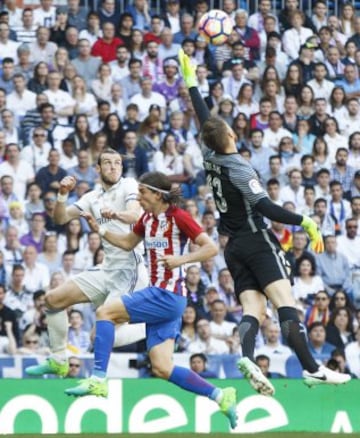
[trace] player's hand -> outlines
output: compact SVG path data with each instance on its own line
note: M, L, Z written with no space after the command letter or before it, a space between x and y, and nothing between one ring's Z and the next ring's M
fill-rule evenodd
M66 195L70 192L73 191L76 185L76 179L72 176L66 176L60 181L59 188L59 193L62 195Z
M181 266L183 264L182 257L180 256L167 255L162 258L159 259L159 263L163 264L163 266L167 269L171 270Z
M324 245L321 233L315 221L309 217L305 215L304 215L302 220L301 225L309 236L310 240L311 249L316 253L320 253L324 251Z
M179 49L178 56L180 67L181 74L185 83L188 88L195 87L197 86L197 79L195 70L195 66L191 64L191 61L189 57L183 50L184 49Z
M100 227L95 218L88 212L82 212L81 211L80 216L86 219L92 231L97 232L99 232L99 229Z
M101 216L107 219L118 219L118 214L113 210L109 208L105 207L100 210Z

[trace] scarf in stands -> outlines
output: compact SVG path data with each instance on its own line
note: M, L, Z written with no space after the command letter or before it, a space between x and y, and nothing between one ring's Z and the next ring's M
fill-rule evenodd
M154 73L151 64L153 64L148 55L146 54L143 58L142 63L143 61L143 76L146 77L151 77L151 78L154 82L158 82L162 79L163 75L163 69L162 62L163 61L158 58L156 58L155 63L155 76L154 78Z
M316 322L320 322L324 324L324 326L326 326L329 320L329 309L326 309L324 312L320 313L317 307L313 306L311 310L308 319L307 324L308 328L312 323Z

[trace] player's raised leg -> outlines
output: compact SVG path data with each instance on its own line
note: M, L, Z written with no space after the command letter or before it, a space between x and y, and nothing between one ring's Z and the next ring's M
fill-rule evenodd
M47 374L53 374L65 377L68 373L69 369L66 351L68 332L68 317L65 309L73 304L78 303L88 302L89 298L84 294L75 282L68 280L65 284L61 285L54 289L48 291L45 297L47 309L47 321L50 344L51 352L51 356L42 363L38 365L31 366L26 368L26 373L33 376L39 376Z
M272 396L275 392L275 388L269 380L255 363L254 358L255 342L259 327L259 322L262 323L265 318L266 300L265 296L256 290L247 290L240 293L240 298L243 308L246 312L243 316L239 325L239 331L243 357L238 362L238 368L254 389L260 394Z
M278 311L280 325L283 337L287 343L295 352L304 370L305 383L309 386L321 384L331 384L335 385L347 383L351 379L351 375L335 372L323 366L318 365L312 355L308 347L306 336L306 329L299 319L294 300L292 296L290 282L284 279L272 283L266 288L265 292Z

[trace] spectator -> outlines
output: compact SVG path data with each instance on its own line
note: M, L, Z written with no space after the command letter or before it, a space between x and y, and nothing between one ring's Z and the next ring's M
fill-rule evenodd
M119 45L116 50L116 59L110 63L112 80L117 83L122 79L129 74L128 64L130 57L130 53L127 47L123 45Z
M190 353L218 354L229 354L229 348L224 341L219 340L215 338L211 335L210 322L206 319L199 319L196 324L197 335L197 339L188 345L187 350Z
M96 133L100 132L104 125L104 123L106 119L110 113L110 103L106 101L102 100L98 101L97 114L91 121L90 129L92 133Z
M306 249L308 243L306 234L303 230L299 230L294 232L293 231L292 247L286 254L286 258L290 264L292 274L294 275L295 270L297 261L301 256L305 255L312 258L312 254L308 251Z
M37 252L40 253L42 248L44 236L45 236L45 222L44 217L42 212L36 212L32 214L30 225L30 229L29 233L23 235L20 240L20 243L25 246L31 245L35 247Z
M118 24L117 35L123 40L125 45L128 50L130 50L131 44L131 38L132 30L134 25L134 21L133 17L130 13L126 12L123 12L120 16L119 22Z
M82 7L80 7L80 1L78 0L68 0L67 2L67 6L68 22L70 26L74 26L75 27L80 31L81 31L86 28L86 24L87 14L86 8Z
M352 292L351 275L349 263L345 256L337 251L337 245L336 236L329 235L324 237L325 251L317 256L317 271L324 283L326 291L332 296L338 289L344 289L347 293L351 294Z
M43 355L47 355L51 352L48 347L42 347L40 344L40 337L35 331L35 326L30 326L23 334L22 342L22 346L18 349L16 353L21 355L32 356Z
M4 303L8 307L16 313L16 317L19 318L28 310L33 307L32 293L26 288L24 284L25 270L23 266L16 264L15 263L12 269L11 278L9 286Z
M196 353L191 355L189 361L191 370L192 370L204 378L217 378L218 376L213 372L207 369L207 359L204 353Z
M282 188L280 192L280 197L283 203L289 201L293 202L297 210L301 209L305 206L304 189L302 185L302 175L300 169L293 169L288 173L289 179L289 183ZM283 143L285 140L280 141Z
M28 245L25 249L23 254L24 262L25 274L24 281L28 290L33 293L35 290L42 289L47 289L49 285L50 281L50 275L49 270L47 266L37 261L37 256L38 252L36 247L32 245Z
M98 174L95 170L90 164L89 158L89 154L87 150L80 150L77 155L78 157L78 162L77 166L68 169L67 171L68 175L75 177L79 181L86 181L91 189L93 189L95 185L99 178Z
M59 152L56 150L51 150L49 153L49 165L42 168L37 172L35 180L40 187L42 192L46 192L51 189L57 191L59 187L59 181L67 175L66 171L59 166L60 156Z
M123 142L124 133L121 122L117 114L112 113L107 116L102 131L107 137L107 141L106 146L115 149L113 150L118 150L122 146Z
M58 246L60 254L64 253L64 251L71 251L75 254L76 252L84 250L87 244L83 229L79 218L74 218L69 221L65 226L65 233L60 236L58 242Z
M98 13L94 11L90 11L87 15L86 20L86 28L81 30L79 36L79 43L82 38L89 41L91 49L97 40L103 36L103 33L100 27L100 21Z
M43 61L41 61L36 64L34 69L33 76L29 81L26 87L31 91L37 94L37 98L39 96L39 93L46 97L46 100L42 99L39 103L38 98L36 101L36 106L38 110L42 103L48 103L48 97L43 93L47 88L47 79L49 71L48 65Z
M5 244L2 251L5 266L11 268L15 265L21 264L23 259L22 256L22 247L19 240L18 229L12 226L8 226L5 232Z
M334 160L338 149L342 147L347 141L346 137L339 134L339 125L335 117L330 117L324 121L324 127L325 132L324 139L326 143L329 150L329 154L332 162Z
M145 151L137 145L137 137L135 132L131 131L127 131L124 134L123 145L118 149L122 156L123 168L123 175L129 177L133 177L137 178L144 173L148 171L148 164Z
M96 79L96 73L98 70L101 63L100 59L91 55L91 47L90 42L86 39L83 38L78 40L78 53L76 57L71 61L76 69L78 75L82 77L85 81L89 90L92 81Z
M43 92L47 96L50 104L54 105L54 110L57 117L58 122L65 125L68 124L69 117L74 115L74 113L76 102L69 93L60 89L61 76L58 72L54 71L49 73L48 78L48 84L49 88Z
M158 92L152 91L152 81L150 77L143 77L140 82L141 88L141 93L136 93L131 99L131 103L136 103L140 111L139 116L139 120L142 121L147 117L145 116L149 113L149 109L152 104L158 105L161 109L161 119L164 120L165 116L166 101L164 97L160 94Z
M80 353L86 353L90 346L90 334L83 329L83 315L81 311L75 309L70 311L69 316L69 322L70 324L68 336L68 341L71 347L76 350Z
M360 265L360 251L359 242L360 238L357 234L358 228L357 220L352 218L348 218L345 222L345 227L346 233L342 235L337 237L338 252L344 255L348 260L352 271L357 269Z
M126 114L126 102L124 98L124 96L123 89L121 85L117 83L113 83L115 84L112 84L110 92L111 92L111 98L110 102L111 106L111 112L113 112L117 114L122 122L125 118ZM129 122L129 127L126 129L129 129L131 121L127 120L128 124ZM134 129L137 130L138 126ZM136 123L137 119L135 122Z
M245 58L249 60L258 60L259 58L260 41L258 33L256 30L248 26L247 19L248 21L248 14L246 10L242 9L238 9L235 13L235 26L234 28L240 37L240 41L242 41L245 46L246 50Z
M326 328L326 341L332 344L343 352L345 348L348 344L354 340L353 325L351 311L345 307L335 308L330 317L329 322Z
M360 98L360 79L357 78L358 74L356 66L352 64L347 64L344 69L344 78L336 81L336 85L342 87L347 96L348 99L353 98ZM360 25L360 20L359 23Z
M182 316L182 320L180 333L180 337L178 343L178 351L185 351L190 343L196 340L196 325L197 317L196 308L189 304L186 307Z
M340 230L338 225L337 220L332 214L327 212L328 208L327 209L328 201L324 198L317 198L314 204L314 213L319 219L319 225L323 236L330 235L336 235L340 233Z
M315 169L325 169L329 171L329 181L330 179L330 171L332 160L330 156L328 147L326 142L323 137L319 136L314 140L312 154L314 158L314 163Z
M33 298L34 306L25 312L22 316L19 322L19 328L23 331L27 329L30 325L35 325L35 327L39 327L41 323L42 317L44 317L46 312L45 313L46 308L45 301L45 291L40 289L33 293Z
M311 303L317 292L324 289L323 281L320 276L316 275L316 266L314 258L306 255L302 255L296 262L295 275L294 279L293 292L294 298L299 301L304 301L308 303Z
M256 350L256 355L267 355L270 359L270 364L269 371L272 373L277 373L282 376L286 376L285 367L285 363L287 358L292 355L291 349L287 346L283 345L280 341L280 328L278 324L274 322L267 323L265 330L265 344L261 347Z
M57 45L53 42L49 41L50 39L50 31L48 27L43 26L39 26L36 32L36 40L29 44L31 55L30 61L37 65L40 62L44 62L48 65L52 65L55 54L57 49Z
M358 378L360 378L360 327L358 327L355 333L355 340L346 345L345 349L346 363L348 364L351 374L355 375Z
M112 87L111 70L109 64L105 63L100 64L98 71L98 78L93 80L91 83L91 89L93 93L99 102L100 100L109 102L111 98L111 85Z
M174 43L173 38L173 34L172 30L168 27L164 27L161 32L160 36L159 51L159 55L161 59L176 57L181 46L180 44ZM179 3L177 0L169 1L167 3L169 6L174 4L178 5ZM180 25L179 28L180 30Z
M42 250L39 255L38 259L39 263L46 265L49 271L50 275L60 270L61 264L61 256L58 250L58 240L57 236L55 232L47 232L44 238Z
M206 316L203 309L203 303L205 295L205 286L201 280L199 267L196 265L191 265L186 269L185 286L187 291L187 295L188 303L194 306L198 315L202 317Z
M255 357L255 361L256 365L260 368L261 372L268 378L278 378L283 376L276 374L278 373L272 373L269 371L270 367L270 358L264 354L260 354Z
M35 128L32 132L32 139L30 143L22 149L21 154L21 159L25 160L32 168L35 175L41 168L47 166L48 162L47 158L51 149L51 145L45 140L47 135L44 129L40 126Z
M325 328L329 321L330 316L329 301L329 297L328 293L324 290L319 290L316 294L312 305L307 308L305 316L305 323L308 327L315 323L320 322Z
M188 39L195 40L196 36L196 34L194 30L194 19L192 15L187 13L183 13L185 14L181 15L180 22L180 29L178 32L174 33L174 38L173 40L175 44L182 44L185 39ZM173 33L173 28L172 31Z
M330 186L332 197L334 198L335 194L335 187L336 189L336 200L334 199L334 202L340 202L339 196L343 196L343 192L350 190L350 186L353 179L355 173L355 169L351 167L347 164L348 157L349 155L348 151L345 147L341 147L337 149L335 157L335 164L331 168L330 172L330 176L331 180L333 180ZM345 218L347 216L348 210L345 214ZM339 182L335 185L334 181Z
M80 358L75 356L70 356L68 360L69 360L69 371L66 377L69 378L78 378L82 377L82 372L81 370L82 366L82 362Z
M313 31L308 28L303 26L305 21L305 17L303 12L296 10L290 15L290 19L291 27L284 32L282 40L285 52L291 60L295 60L298 56L298 54L302 45L307 43L308 38L313 35Z
M105 22L102 24L103 36L99 38L93 45L91 50L91 54L95 57L101 57L103 63L108 63L112 61L116 60L116 48L120 45L124 45L123 41L119 38L115 36L115 25L110 22ZM107 1L113 1L111 0L104 0Z
M17 144L13 143L9 143L6 148L7 160L0 164L0 176L9 176L13 178L14 184L14 193L19 200L25 200L26 187L29 183L33 181L34 177L34 173L32 168L30 164L21 158L20 153L20 148Z
M19 230L21 236L22 235L25 234L29 231L29 227L24 215L23 204L18 201L14 201L10 203L9 208L10 215L8 224L15 227Z
M220 299L219 299L212 302L210 310L211 319L210 324L211 335L215 338L224 342L227 343L228 338L232 336L233 330L237 324L226 319L228 317L227 310L225 303Z
M326 341L326 328L322 322L313 322L308 328L308 343L309 349L313 356L315 360L321 364L326 364L331 357L332 350L335 350L335 346L331 344Z
M6 301L6 290L4 285L0 284L0 345L0 350L1 354L8 354L13 355L16 353L17 345L18 329L18 325L15 312L3 303L7 302Z
M134 0L132 5L128 6L127 11L133 16L135 27L143 32L143 31L148 29L150 24L150 20L149 7L147 0Z
M239 323L242 315L242 309L236 300L234 290L234 282L231 276L230 272L227 267L225 267L219 270L218 279L219 288L218 289L220 299L225 303L227 315L233 319L230 319L234 322Z
M56 21L52 27L51 26L50 40L59 46L63 47L65 43L65 38L66 30L69 24L68 22L68 18L67 7L61 6L56 9Z

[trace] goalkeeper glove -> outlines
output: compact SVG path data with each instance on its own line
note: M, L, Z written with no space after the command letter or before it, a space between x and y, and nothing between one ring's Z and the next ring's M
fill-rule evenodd
M314 220L309 217L305 215L304 215L302 220L301 225L308 235L310 239L310 240L311 249L316 253L320 253L324 251L324 246L322 236L317 224Z
M180 65L180 69L183 79L185 83L188 88L195 87L198 85L195 70L195 66L191 64L191 61L188 55L184 53L183 49L180 49L178 53L178 57Z

